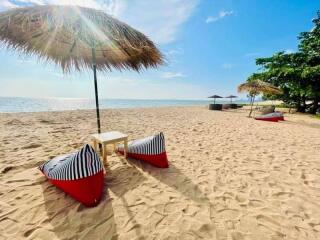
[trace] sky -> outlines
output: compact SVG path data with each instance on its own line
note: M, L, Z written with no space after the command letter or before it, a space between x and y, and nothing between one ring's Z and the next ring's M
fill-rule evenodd
M146 0L0 0L0 12L15 7L28 6L36 4L74 4L103 10L147 35L157 46L165 56L166 64L156 69L148 69L138 73L131 71L124 71L98 72L99 98L159 99L201 99L214 94L224 96L232 94L237 96L237 86L246 80L251 73L259 70L255 63L256 57L267 57L278 51L293 52L297 50L298 41L297 37L301 31L309 31L313 26L311 21L320 9L320 1L312 0L166 0L150 1ZM35 57L29 57L15 51L5 49L4 45L0 42L0 96L45 97L88 98L94 98L94 87L92 73L88 71L79 73L75 72L66 75L55 65L41 62Z

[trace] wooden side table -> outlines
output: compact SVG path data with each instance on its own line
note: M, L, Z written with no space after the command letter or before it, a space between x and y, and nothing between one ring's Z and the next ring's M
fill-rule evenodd
M92 136L93 144L95 151L98 151L98 144L101 144L103 152L102 151L103 162L107 163L107 145L109 144L113 144L115 151L116 145L116 143L123 142L124 144L124 154L125 158L127 158L128 144L128 137L127 135L117 131L110 131L112 132L107 132L99 134L94 134L90 136Z

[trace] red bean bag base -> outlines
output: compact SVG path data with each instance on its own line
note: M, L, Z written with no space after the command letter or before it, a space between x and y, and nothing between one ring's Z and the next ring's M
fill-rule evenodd
M52 184L59 188L78 201L89 207L96 206L99 202L102 196L104 181L103 167L98 156L92 147L87 144L81 150L77 152L56 157L43 164L39 168Z
M267 121L274 122L278 122L279 120L279 118L277 117L268 118L264 118L256 117L255 120Z
M168 168L169 166L167 155L165 149L165 141L163 133L159 133L159 134L149 137L142 139L132 141L128 143L128 151L127 153L128 157L147 162L152 165L161 168ZM122 144L117 147L117 152L124 154L124 152L123 148L124 148L123 144Z

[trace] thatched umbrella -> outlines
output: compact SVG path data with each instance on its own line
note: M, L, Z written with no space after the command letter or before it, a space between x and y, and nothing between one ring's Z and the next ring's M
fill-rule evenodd
M95 90L96 108L98 131L100 134L100 119L96 70L127 69L132 69L138 71L144 68L155 67L163 63L163 59L162 55L152 42L143 34L124 23L99 10L74 6L67 6L45 5L32 7L18 8L0 13L0 40L5 44L7 48L18 50L28 55L36 55L45 61L53 62L61 66L64 72L69 72L73 70L93 69Z
M254 79L250 80L246 81L248 82L243 83L238 86L238 92L248 92L250 97L250 102L251 107L250 109L249 116L250 118L252 113L254 101L256 96L262 93L267 94L281 94L282 92L280 89L268 83L258 79Z
M216 98L224 98L218 95L214 95L207 98L213 98L214 100L214 105L216 101Z
M235 98L237 98L237 96L231 95L228 96L224 98L230 98L231 103L232 103L232 99Z

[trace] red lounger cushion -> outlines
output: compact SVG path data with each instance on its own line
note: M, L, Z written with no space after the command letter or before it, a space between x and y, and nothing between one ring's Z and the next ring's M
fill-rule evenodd
M134 158L140 160L147 162L157 167L162 168L168 168L169 166L165 148L165 139L163 133L159 133L159 134L142 139L132 141L128 143L128 154L127 152L128 157ZM123 154L124 150L122 149L124 148L123 144L122 144L118 146L117 151Z
M39 168L52 184L58 187L75 199L87 206L94 206L98 204L101 198L103 190L104 180L103 168L99 157L92 147L87 144L82 149L77 152L56 157L48 161L39 167Z

